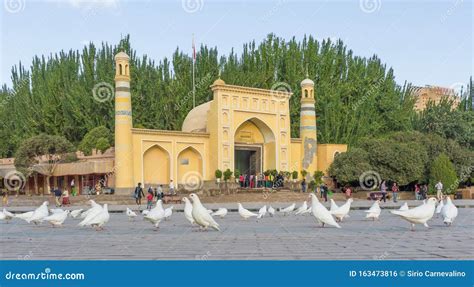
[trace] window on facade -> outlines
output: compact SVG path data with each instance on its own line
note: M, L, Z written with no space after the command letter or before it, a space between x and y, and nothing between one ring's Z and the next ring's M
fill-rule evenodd
M189 165L189 159L185 158L183 159L181 159L180 164L183 165Z

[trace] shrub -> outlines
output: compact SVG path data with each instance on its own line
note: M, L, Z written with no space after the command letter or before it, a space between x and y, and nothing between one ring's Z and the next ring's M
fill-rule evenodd
M455 169L452 163L449 159L447 155L441 153L433 162L431 166L429 180L430 190L435 190L434 187L439 180L443 185L443 192L450 194L455 192L458 186L459 182L456 173Z

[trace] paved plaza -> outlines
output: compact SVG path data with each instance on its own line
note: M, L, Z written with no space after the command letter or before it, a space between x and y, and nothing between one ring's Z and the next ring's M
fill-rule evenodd
M79 228L76 224L80 221L68 218L63 228L53 228L46 224L35 226L19 220L13 220L8 225L4 222L0 223L1 233L0 237L1 259L30 259L34 260L49 259L59 260L86 259L124 259L167 260L171 259L200 260L217 260L221 259L254 260L345 259L367 259L384 260L407 259L474 259L474 251L472 244L474 237L474 208L460 208L458 217L453 226L445 228L441 218L434 217L430 222L431 230L417 224L415 232L410 231L410 224L383 209L380 220L373 222L364 218L365 214L362 210L352 210L340 229L330 227L320 228L312 216L284 216L266 217L260 220L252 219L245 221L235 212L230 212L224 219L216 218L221 227L221 232L214 231L200 232L196 226L192 227L184 217L183 212L175 212L170 220L162 222L159 230L155 231L151 224L142 220L141 216L131 223L123 213L111 213L111 218L104 230L98 232L90 228Z

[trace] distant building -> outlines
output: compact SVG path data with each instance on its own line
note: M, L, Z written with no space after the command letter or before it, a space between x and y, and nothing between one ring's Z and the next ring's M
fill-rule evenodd
M426 85L425 87L413 87L413 95L416 99L415 106L415 111L421 111L425 110L427 106L430 101L434 102L436 104L440 102L444 98L448 98L453 100L453 108L457 107L460 103L460 99L455 93L454 89L450 88L435 86Z

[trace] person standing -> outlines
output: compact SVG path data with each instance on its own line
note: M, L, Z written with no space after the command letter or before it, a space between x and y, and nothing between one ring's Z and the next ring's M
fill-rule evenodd
M348 199L352 197L352 190L350 186L348 186L350 185L346 186L345 191L346 199Z
M57 187L54 188L54 192L56 207L60 207L61 205L61 201L60 201L62 194L61 190Z
M141 183L138 183L137 187L135 188L134 195L135 199L139 209L140 209L141 203L141 198L145 196L143 190L142 186L141 188Z
M157 194L157 200L163 199L164 194L163 191L163 185L160 184L157 188L156 192Z
M437 181L439 182L435 185L435 188L437 192L437 197L438 201L442 200L443 196L443 185L441 181Z
M385 180L383 180L380 186L380 189L382 194L382 198L385 203L386 201L386 194L387 188Z
M306 181L304 177L301 183L302 192L305 193L306 191Z
M329 201L328 200L327 198L328 194L328 186L327 188L326 184L322 183L320 187L321 193L321 197L324 198L325 202Z
M415 184L415 188L414 186L415 192L415 196L416 200L420 200L421 199L420 188L418 184Z
M422 185L421 188L420 192L421 194L421 200L426 199L426 194L428 194L428 186L426 183Z
M69 196L69 190L68 192L67 187L64 192L62 194L63 198L62 196L62 205L70 205Z
M244 176L241 174L239 177L239 183L241 188L243 188L244 182Z
M394 182L392 186L393 200L396 203L398 199L398 196L399 188L397 184L397 183Z
M147 199L147 208L149 211L152 207L153 203L153 190L148 189L150 190L148 190Z
M173 180L171 178L169 185L169 191L171 195L174 195L175 193L175 188Z
M72 196L76 196L77 194L77 192L75 186L75 182L74 178L73 178L70 183L71 189L71 194Z

